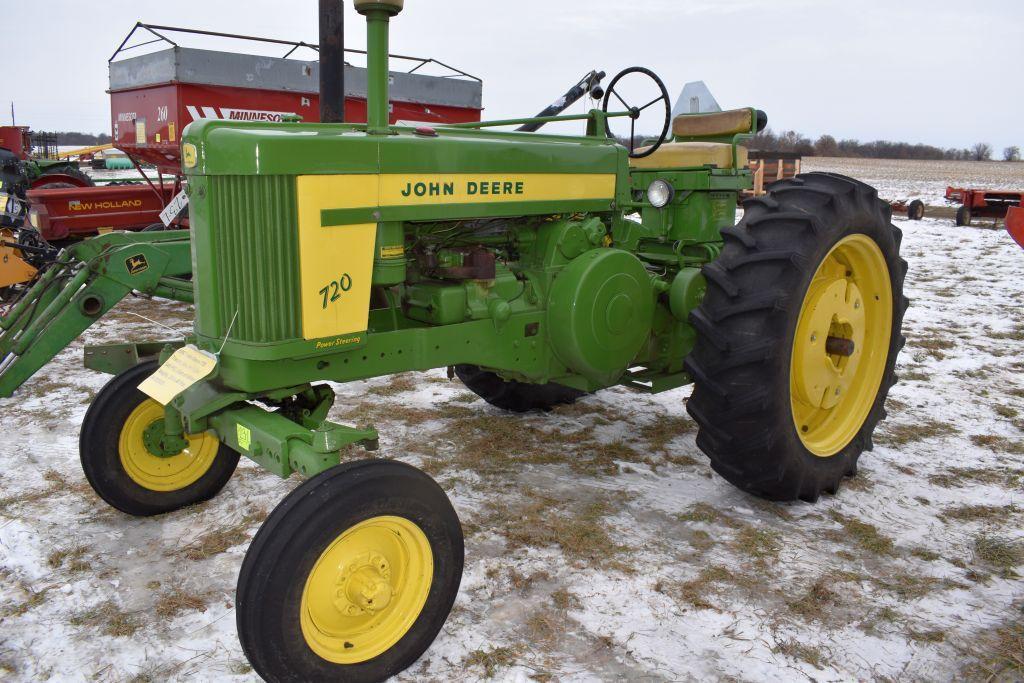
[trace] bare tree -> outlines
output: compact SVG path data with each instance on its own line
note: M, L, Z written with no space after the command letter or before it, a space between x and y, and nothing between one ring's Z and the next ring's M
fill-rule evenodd
M1016 146L1008 146L1003 151L1003 160L1009 162L1016 162L1021 161L1021 154L1020 147Z
M970 158L975 161L983 161L990 160L992 155L992 147L987 143L977 143L971 149L970 154Z

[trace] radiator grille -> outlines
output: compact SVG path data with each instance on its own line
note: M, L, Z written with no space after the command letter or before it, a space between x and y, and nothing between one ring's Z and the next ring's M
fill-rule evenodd
M261 343L301 338L297 220L294 176L212 176L210 180L209 244L213 250L213 295L221 328L217 336L223 335L236 310L238 314L231 335L232 340Z

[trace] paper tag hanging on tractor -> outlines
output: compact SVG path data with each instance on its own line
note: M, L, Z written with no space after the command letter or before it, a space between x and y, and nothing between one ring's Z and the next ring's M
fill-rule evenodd
M188 206L188 197L184 189L177 194L159 214L160 219L165 226L169 226L173 221L181 212L184 208Z
M159 369L139 385L138 389L162 405L167 405L178 395L210 374L216 366L217 358L214 354L201 350L190 344L175 351Z

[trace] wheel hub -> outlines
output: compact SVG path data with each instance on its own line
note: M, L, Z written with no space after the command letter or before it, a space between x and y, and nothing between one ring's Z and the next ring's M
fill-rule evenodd
M300 624L307 646L322 658L339 664L352 664L368 660L391 648L414 624L427 599L433 576L433 554L424 532L413 522L402 517L382 516L369 519L346 530L327 546L307 577L300 605Z
M179 441L177 437L167 437L164 427L164 407L152 399L146 399L131 412L123 424L118 442L118 454L123 469L134 482L151 491L167 492L180 490L198 481L210 468L216 458L220 445L218 438L211 433L187 435Z
M353 616L385 610L391 602L392 597L398 593L398 589L391 585L392 574L390 564L384 556L378 553L367 552L358 557L339 574L337 597L334 602L335 608L340 612L349 616Z
M866 419L877 394L888 357L892 320L892 291L888 267L878 245L867 235L853 233L837 243L819 265L805 293L793 342L790 378L791 407L797 433L806 448L817 456L828 457L840 451L854 438Z
M864 343L865 321L861 294L856 284L845 276L813 285L806 296L802 315L808 316L807 344L802 346L797 384L800 400L809 405L820 408L831 408L838 405L856 374L859 362L858 348ZM839 347L851 349L847 354L834 353Z

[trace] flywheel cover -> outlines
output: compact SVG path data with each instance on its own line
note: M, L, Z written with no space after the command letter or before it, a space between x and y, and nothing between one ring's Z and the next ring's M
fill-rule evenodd
M615 383L638 353L650 334L654 308L654 293L650 277L643 265L633 254L617 249L596 249L577 257L556 277L550 293L548 305L548 330L555 356L570 369L596 382L606 385Z

